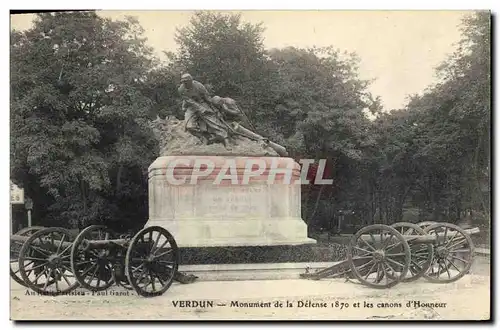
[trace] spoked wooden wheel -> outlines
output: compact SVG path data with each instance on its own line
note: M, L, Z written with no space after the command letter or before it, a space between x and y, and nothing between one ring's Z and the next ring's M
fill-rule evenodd
M41 294L48 295L57 295L67 293L78 287L78 283L73 274L70 261L70 252L72 244L72 236L70 232L63 228L46 228L38 231L30 237L24 244L20 252L19 263L21 277L28 287Z
M127 277L131 286L135 289L138 294L145 297L151 297L161 295L168 289L174 280L174 276L177 271L180 257L178 248L174 238L166 229L158 226L151 226L143 229L134 236L128 247L126 258L126 267Z
M93 248L88 246L87 240L107 240L112 239L112 232L108 230L106 226L96 225L91 225L83 230L77 237L74 242L71 251L71 266L77 280L82 287L92 291L100 291L105 290L114 284L113 271L113 265L115 261L115 256L111 250L103 247Z
M23 245L23 242L16 241L11 239L10 246L10 276L18 283L23 286L27 286L22 279L20 274L19 265L19 254L21 249ZM14 234L20 236L29 236L39 230L44 229L44 227L36 226L24 228Z
M347 256L351 266L351 270L355 277L362 283L368 286L376 288L388 288L394 286L403 279L408 271L411 258L410 249L403 236L395 229L385 225L376 224L362 228L352 238L347 252ZM358 260L362 258L366 259L364 263Z
M410 282L416 280L425 274L425 272L429 269L433 256L433 245L430 243L414 243L410 240L406 240L410 248L411 260L408 273L405 278L402 279L402 282ZM407 235L426 235L425 231L422 228L415 224L404 222L400 222L392 225L391 226L404 236Z
M454 224L444 223L438 223L426 228L425 231L428 235L433 235L437 238L434 244L434 256L428 271L424 276L429 281L437 283L449 283L457 280L466 275L472 266L474 250L474 245L469 235L462 229Z

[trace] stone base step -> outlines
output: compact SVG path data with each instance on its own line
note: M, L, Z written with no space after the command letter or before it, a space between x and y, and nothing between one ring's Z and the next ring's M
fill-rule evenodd
M252 280L271 280L300 279L300 274L305 273L308 267L310 273L331 266L339 262L309 262L307 263L278 263L256 264L223 264L201 265L179 265L179 271L198 276L197 281L229 281Z

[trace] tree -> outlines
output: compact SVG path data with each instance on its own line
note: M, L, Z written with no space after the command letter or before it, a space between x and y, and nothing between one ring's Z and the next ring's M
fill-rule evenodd
M422 123L422 138L425 144L416 156L433 168L434 178L441 177L445 182L445 187L440 194L435 194L434 205L442 205L440 198L448 198L455 205L457 217L466 209L475 209L487 214L489 213L489 202L484 194L484 186L489 183L490 159L490 129L491 107L490 103L491 83L490 50L490 15L486 12L477 12L464 18L462 25L463 38L457 50L437 71L442 80L421 98L415 99L409 104L409 108L420 112L419 119Z
M423 95L414 95L405 109L380 118L375 122L379 133L378 143L381 147L379 156L380 175L377 190L383 205L400 195L405 198L398 203L396 215L389 215L391 207L380 206L379 213L381 221L401 221L400 209L405 206L419 208L422 219L443 220L450 222L457 222L472 210L480 212L488 217L489 211L489 201L485 192L489 179L489 169L490 155L489 151L490 101L490 41L489 37L490 25L488 13L478 12L464 18L462 25L463 38L459 44L457 50L435 71L442 80L435 85L429 87Z
M259 24L255 25L242 22L240 14L224 14L213 12L196 12L191 19L189 26L177 30L176 40L180 48L178 59L182 66L196 77L210 85L215 92L221 95L246 96L256 82L260 81L265 62L262 38L263 27Z
M99 17L95 12L39 13L33 27L25 32L12 31L11 36L11 132L11 168L14 181L20 183L33 199L40 224L79 225L102 222L121 221L126 227L131 221L143 222L147 212L144 201L146 196L146 169L154 155L155 142L146 122L151 102L141 91L142 82L154 63L137 20L130 18L124 21L113 21Z
M176 39L179 46L179 53L171 55L172 66L180 77L180 71L190 72L195 79L204 83L212 94L235 99L256 127L261 119L258 109L269 109L273 92L276 84L276 72L270 69L263 43L262 33L264 29L261 24L253 24L242 21L240 14L226 14L211 12L196 12L192 17L188 26L177 29Z
M142 30L136 20L113 21L101 18L92 12L40 14L33 28L22 33L14 30L11 34L11 160L11 171L15 183L22 185L35 203L35 219L46 225L64 225L77 219L80 224L99 223L141 227L147 215L147 167L156 155L157 147L147 122L158 114L183 117L177 90L181 73L189 72L215 94L234 98L245 111L257 132L286 147L294 158L328 159L329 175L335 180L332 186L303 186L303 218L312 226L331 228L340 210L354 214L359 225L376 222L389 223L404 220L409 210L417 211L416 220L458 220L472 211L489 218L490 144L491 91L490 18L488 13L478 12L465 18L462 25L463 38L456 51L436 71L441 80L421 95L413 95L405 108L384 113L380 98L368 92L370 82L358 78L358 56L327 47L263 49L263 25L243 22L239 15L208 12L195 12L189 25L177 30L178 53L168 53L165 63L154 59L142 36ZM370 122L364 114L369 110L377 119Z

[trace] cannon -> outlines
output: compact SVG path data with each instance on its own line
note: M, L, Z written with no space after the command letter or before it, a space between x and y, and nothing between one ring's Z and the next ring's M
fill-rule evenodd
M116 237L105 226L90 226L81 232L75 240L71 250L71 266L77 280L81 286L93 291L105 290L115 283L129 289L133 288L140 296L151 297L160 295L167 291L175 279L182 281L182 274L178 273L178 266L180 259L179 249L173 236L164 228L157 226L148 227L141 230L133 237Z
M299 277L308 279L317 280L329 277L344 277L348 280L357 279L360 283L375 288L389 288L401 282L410 282L422 277L431 282L438 283L449 283L457 280L467 274L473 264L474 246L470 236L479 232L479 228L463 229L451 223L427 223L416 224L400 222L390 226L379 224L367 226L361 229L352 237L347 250L347 259L330 267L311 273L307 270Z
M183 274L178 271L180 255L175 239L166 229L156 226L144 228L133 237L118 235L104 226L93 225L86 228L75 237L65 228L38 228L28 232L35 232L29 237L24 232L11 235L11 246L22 245L17 257L18 270L13 271L16 255L11 255L11 274L17 282L41 294L48 295L58 295L68 293L79 287L94 291L105 290L115 284L134 290L141 296L152 297L160 295L167 291L174 280L185 284L193 282L197 277Z
M161 295L167 291L174 281L192 283L198 277L178 272L180 256L177 244L173 236L165 229L158 226L146 227L133 236L118 235L104 226L94 225L86 228L75 237L67 229L34 227L25 229L11 236L11 276L20 284L26 286L39 293L55 295L67 293L79 287L94 291L105 290L115 284L136 292L143 297L152 297ZM317 280L329 277L344 277L348 279L356 279L363 284L375 288L389 288L401 282L410 282L422 277L433 283L449 283L459 279L469 272L473 262L474 246L470 236L479 232L479 228L463 229L450 223L424 223L416 224L400 222L391 226L376 224L362 228L352 237L347 250L347 260L313 273L301 273L302 278Z

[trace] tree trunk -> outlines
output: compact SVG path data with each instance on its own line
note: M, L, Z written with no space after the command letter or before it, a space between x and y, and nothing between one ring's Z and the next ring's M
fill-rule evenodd
M476 197L479 202L484 214L488 214L488 207L486 207L486 204L483 197L482 188L482 179L481 170L479 164L479 159L480 147L482 144L482 137L481 134L478 138L478 143L475 149L474 156L474 164L473 162L474 173L476 184L476 191L477 197Z
M406 188L402 188L405 190L402 193L397 196L396 197L396 202L394 210L394 219L391 219L395 222L399 222L403 221L403 210L408 194L412 187L412 185L408 185Z
M321 185L321 187L318 193L315 204L313 211L310 218L312 222L312 220L313 218L316 213L319 203L322 193L324 189L325 185Z
M308 225L309 223L307 217L308 205L310 197L310 187L308 187L305 192L304 197L304 203L302 207L302 217Z
M83 209L83 214L86 215L87 215L87 204L86 189L86 185L84 180L80 179L80 189L82 201ZM78 221L77 225L77 229L78 228L85 225L87 224L83 223L84 220L80 221Z
M117 172L116 187L116 195L118 194L121 189L121 179L123 171L123 166L121 163Z
M379 212L379 223L382 224L383 222L383 210L382 195L379 190L378 196Z
M370 224L373 224L374 222L374 218L376 210L375 199L375 192L372 184L371 199L371 209L370 220Z

